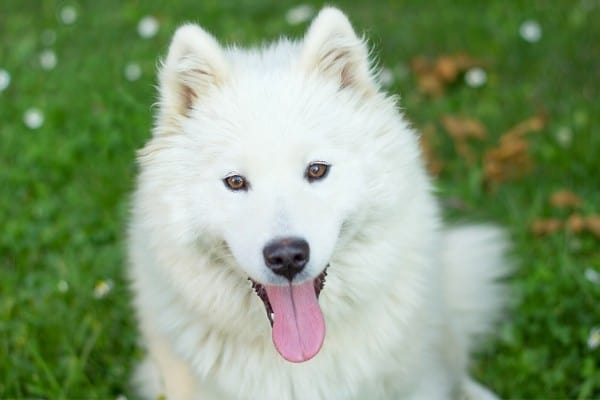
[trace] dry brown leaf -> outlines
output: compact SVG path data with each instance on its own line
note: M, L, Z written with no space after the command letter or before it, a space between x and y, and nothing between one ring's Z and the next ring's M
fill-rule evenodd
M498 161L516 161L521 158L528 153L529 145L527 141L519 139L514 139L512 140L502 141L499 147L491 149L487 152L488 156Z
M574 193L570 191L566 190L561 190L552 194L549 201L552 206L558 208L563 208L578 207L581 203L581 199Z
M431 62L423 56L415 56L410 62L413 72L417 75L417 79L419 90L424 94L436 97L442 94L444 90L444 84L438 76Z
M484 125L479 121L472 118L451 116L452 115L444 115L441 120L443 126L455 140L460 140L470 138L481 140L485 139L487 135L487 131Z
M499 147L493 148L486 151L484 158L484 177L486 182L496 184L506 181L520 178L527 173L533 168L533 163L528 151L529 146L527 142L520 139L513 139L513 140L501 142Z
M460 71L453 57L449 56L440 56L436 61L434 65L434 69L437 75L442 81L447 82L454 82L456 79Z
M545 127L546 119L543 115L537 115L521 122L510 129L500 137L498 146L487 151L484 158L484 178L486 183L491 184L497 184L506 181L520 178L533 169L534 164L529 152L529 144L525 137L527 133L540 131Z
M453 59L458 68L462 71L478 66L482 66L483 62L474 58L470 56L465 53L458 53L453 55Z
M587 230L588 230L596 236L600 238L600 215L590 215L585 218L585 223Z
M554 233L560 230L562 226L562 222L560 220L552 218L547 219L538 219L534 221L531 226L531 230L534 234L539 236Z
M442 95L444 91L444 84L435 73L429 72L430 73L425 73L419 76L418 84L420 91L428 95L436 97Z
M474 66L478 65L482 65L482 63L464 54L457 54L443 55L434 60L430 60L422 56L416 56L410 62L412 70L417 76L418 84L420 91L428 95L436 97L442 95L447 85L456 81L461 73Z
M586 220L579 214L573 214L567 219L565 227L569 232L577 234L583 232L586 228Z
M502 137L505 138L521 137L528 133L541 131L545 127L546 123L546 118L541 115L536 115L525 120L516 125L503 134Z
M503 181L503 172L502 165L499 163L491 161L484 161L484 177L487 182L499 182Z
M478 140L482 140L487 136L487 131L485 127L481 122L471 118L453 116L449 115L444 115L440 121L453 140L457 153L471 165L475 163L476 158L468 143L468 138L473 138Z

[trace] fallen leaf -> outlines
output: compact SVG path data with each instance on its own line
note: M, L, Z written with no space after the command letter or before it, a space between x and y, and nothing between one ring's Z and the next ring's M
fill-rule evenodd
M527 141L520 139L514 139L510 140L502 140L499 147L490 150L489 152L490 156L498 160L505 161L515 161L518 159L523 158L524 155L528 154L529 144Z
M417 81L420 92L430 96L436 97L442 94L444 90L444 83L437 74L431 62L423 56L416 56L409 62L413 71L417 76Z
M433 61L422 56L414 56L410 63L413 72L418 76L417 80L420 91L428 95L436 97L442 95L446 86L456 81L463 72L472 67L483 65L479 61L463 53L442 55Z
M563 208L578 207L581 203L581 199L574 193L570 191L566 190L561 190L552 194L549 201L552 206L556 208Z
M434 69L437 75L442 81L447 82L451 82L455 81L459 72L459 68L455 61L454 57L448 56L440 56L436 61L434 65Z
M534 165L533 161L529 152L529 143L525 137L528 133L542 130L546 124L546 118L542 115L536 115L521 122L514 126L502 135L499 140L498 146L487 151L484 157L484 181L488 184L492 184L496 185L505 181L512 180L520 178L531 171Z
M546 118L541 115L536 115L525 120L514 126L502 135L503 138L521 137L528 133L541 131L545 127L546 123Z
M441 120L443 126L454 139L459 140L470 138L481 140L486 139L487 131L484 125L479 121L472 118L451 116L452 115L444 115Z
M444 90L444 83L433 73L425 73L419 76L418 83L419 89L424 93L431 96L437 97L443 94Z
M534 221L531 226L531 232L538 236L555 233L560 230L562 226L562 222L560 220L552 218L547 219L538 219Z
M533 169L533 163L528 151L529 145L526 141L519 139L512 139L514 140L501 142L500 146L486 151L484 158L484 178L487 183L491 183L498 184L510 180L518 179Z
M458 68L462 71L478 66L483 66L483 62L470 56L465 53L458 53L453 55L453 59Z
M485 127L480 121L471 118L446 115L442 117L441 122L444 128L449 134L453 140L457 153L471 165L475 163L476 158L468 143L468 139L472 138L478 140L483 140L487 135L487 131Z
M585 223L587 230L588 230L596 236L600 238L600 215L590 215L585 218Z
M567 220L565 226L566 229L570 232L576 234L578 234L582 232L586 229L586 220L579 214L572 214Z

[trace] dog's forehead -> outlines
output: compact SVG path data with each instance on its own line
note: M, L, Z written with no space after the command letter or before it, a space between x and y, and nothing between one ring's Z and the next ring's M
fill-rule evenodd
M330 96L315 93L311 91L310 84L303 82L303 78L296 76L291 72L281 71L277 72L267 72L258 77L239 76L221 91L222 97L214 109L214 115L218 115L218 119L227 121L232 130L233 135L241 140L247 139L256 142L263 140L270 142L269 148L276 144L279 140L285 140L289 144L297 144L318 139L325 140L329 125L335 125L330 121L339 116L335 103L334 93Z
M259 149L262 157L274 159L276 155L288 153L292 156L303 155L310 158L318 150L334 144L339 150L351 147L364 130L359 127L367 125L362 100L350 91L340 90L338 83L307 72L298 64L299 50L297 43L282 41L270 46L256 50L230 49L228 60L231 66L229 76L214 93L198 101L195 128L206 133L202 140L214 141L228 148L226 152L248 154L249 148L253 154Z
M230 64L229 77L225 80L223 90L231 96L228 101L236 104L239 109L251 114L258 119L267 117L276 122L279 117L285 117L286 121L299 121L318 118L316 114L322 114L324 103L329 103L329 111L338 94L338 82L324 82L318 80L302 67L299 60L301 51L301 44L283 39L268 45L257 48L242 49L238 48L228 49L228 60Z

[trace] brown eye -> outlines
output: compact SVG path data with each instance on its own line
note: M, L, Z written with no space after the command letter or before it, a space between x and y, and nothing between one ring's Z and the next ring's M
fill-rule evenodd
M329 171L330 165L326 163L322 162L314 162L309 164L306 170L305 174L305 178L310 182L317 180L322 179L326 177Z
M226 177L223 181L226 186L231 190L235 191L242 190L247 190L247 184L246 180L243 176L239 175L233 175Z

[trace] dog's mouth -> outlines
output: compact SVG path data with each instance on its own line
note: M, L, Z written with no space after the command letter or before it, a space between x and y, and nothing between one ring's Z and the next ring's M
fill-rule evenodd
M324 339L325 329L324 320L318 302L319 296L324 287L327 274L327 266L323 272L314 279L300 284L291 284L282 286L264 285L249 278L252 283L252 287L257 295L263 302L267 316L273 330L273 341L278 352L287 360L293 362L301 362L309 360L317 354L321 347Z
M248 278L252 284L252 288L256 294L262 301L264 305L269 322L273 327L274 318L274 314L272 306L267 295L265 287L261 284L257 282L250 278ZM317 299L319 298L320 294L324 287L326 279L328 265L321 274L316 277L313 281L313 285Z

